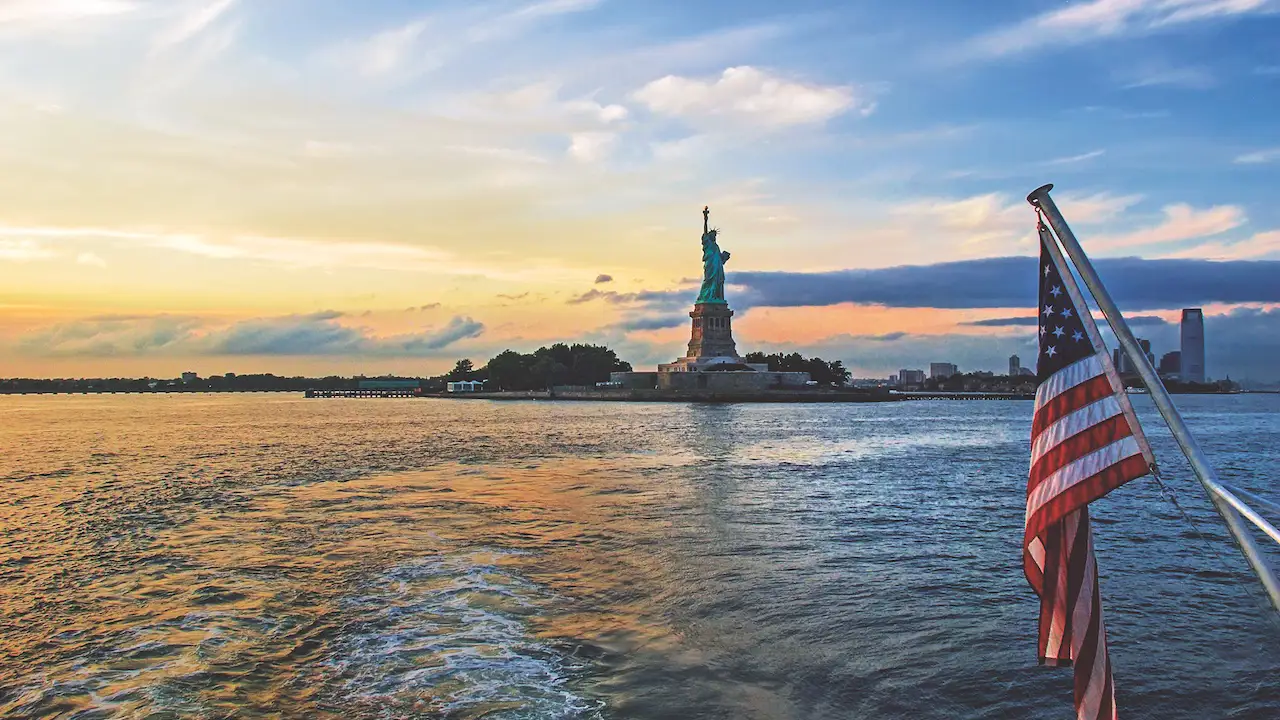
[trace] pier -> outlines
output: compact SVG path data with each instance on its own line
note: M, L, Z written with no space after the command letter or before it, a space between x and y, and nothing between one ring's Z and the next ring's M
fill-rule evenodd
M409 398L422 397L422 391L418 388L363 388L359 389L329 390L325 389L312 389L306 390L304 396L308 398Z
M938 400L961 401L1020 400L1034 400L1035 395L1031 393L993 392L958 392L892 391L891 395L905 401L915 401Z

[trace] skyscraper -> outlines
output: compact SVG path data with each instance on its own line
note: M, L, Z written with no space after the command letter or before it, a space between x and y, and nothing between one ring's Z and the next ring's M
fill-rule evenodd
M1182 309L1180 333L1180 362L1181 366L1180 379L1187 382L1203 383L1206 379L1203 313L1200 308Z
M1020 358L1017 354L1009 356L1008 367L1008 375L1011 377L1019 376L1021 367Z

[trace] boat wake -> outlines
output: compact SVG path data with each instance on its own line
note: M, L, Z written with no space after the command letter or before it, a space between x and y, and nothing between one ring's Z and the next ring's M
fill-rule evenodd
M579 669L564 654L530 636L525 622L552 598L543 589L495 565L502 553L478 552L465 555L422 560L393 567L371 581L367 591L345 601L341 614L348 619L326 664L333 675L328 684L341 692L340 704L361 712L379 708L379 714L427 713L449 717L522 718L599 718L603 704L579 696L566 687L567 678Z

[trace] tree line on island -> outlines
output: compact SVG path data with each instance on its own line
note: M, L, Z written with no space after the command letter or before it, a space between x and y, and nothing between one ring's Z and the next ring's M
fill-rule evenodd
M744 355L744 362L751 364L767 364L770 372L806 372L810 374L811 379L821 385L843 385L851 379L851 372L844 367L842 360L826 361L818 357L807 358L798 353L783 354L779 353L768 354L756 351Z
M597 345L556 343L548 347L542 347L531 353L521 353L508 349L491 358L483 367L476 369L470 359L459 360L450 372L436 380L438 384L468 380L486 382L487 389L512 391L543 390L553 386L593 386L597 383L608 381L612 372L627 372L632 370L630 363L619 359L613 349Z
M467 380L486 381L486 389L510 391L544 390L554 386L592 386L609 380L611 373L632 371L631 364L618 358L615 351L605 346L558 343L527 354L508 349L495 356L478 369L470 359L459 360L450 372L433 380L434 385ZM816 357L807 358L798 353L775 353L751 352L743 358L746 363L767 365L771 372L807 372L818 385L842 385L850 380L851 374L840 361L826 361Z

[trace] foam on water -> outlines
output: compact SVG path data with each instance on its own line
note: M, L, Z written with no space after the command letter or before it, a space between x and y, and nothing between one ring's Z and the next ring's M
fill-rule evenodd
M331 681L343 692L342 704L360 707L383 707L383 714L405 711L441 713L451 717L521 718L599 718L602 703L581 697L566 687L566 680L576 667L566 655L530 636L525 619L538 613L541 606L553 599L545 590L495 565L503 553L489 551L424 559L395 566L370 581L365 591L343 602L342 614L348 619L327 663L334 676Z

